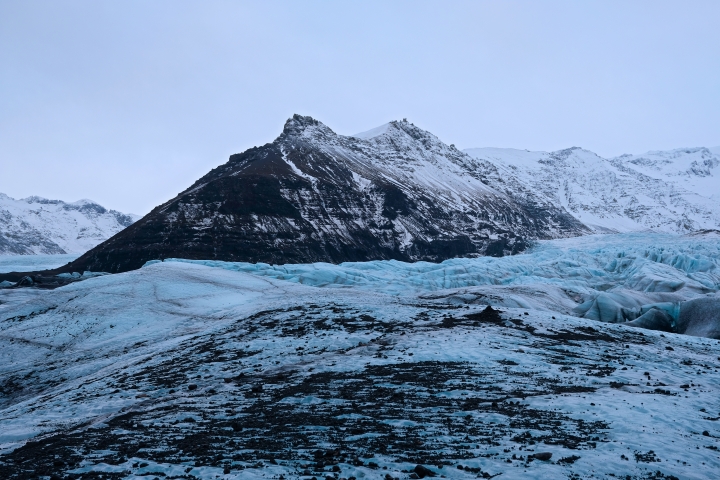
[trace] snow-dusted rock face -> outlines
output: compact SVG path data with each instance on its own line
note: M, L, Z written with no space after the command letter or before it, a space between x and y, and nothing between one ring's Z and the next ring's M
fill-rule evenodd
M586 150L575 147L557 152L532 152L523 150L490 148L468 149L464 151L476 159L491 162L501 170L513 175L547 201L554 201L586 225L598 232L622 232L648 230L683 233L706 229L720 229L720 151L704 148L682 149L665 152L652 152L642 155L625 155L612 159L606 159Z
M438 261L459 256L488 255L500 256L524 250L528 239L566 237L590 232L587 228L562 209L490 162L475 159L405 121L391 123L356 136L341 136L313 118L296 115L288 120L281 135L273 142L230 157L230 161L208 173L188 189L161 206L117 236L77 260L72 269L117 272L141 267L147 260L171 257L276 263L340 262L385 259Z
M96 203L89 200L82 200L72 203L68 203L58 200L50 200L35 196L17 200L0 193L0 255L64 254L83 253L114 235L134 222L139 216L126 214L113 210L108 210Z
M614 159L649 177L662 180L679 188L713 200L720 203L720 148L711 149L705 148L685 148L668 151L653 151L640 155L624 155Z

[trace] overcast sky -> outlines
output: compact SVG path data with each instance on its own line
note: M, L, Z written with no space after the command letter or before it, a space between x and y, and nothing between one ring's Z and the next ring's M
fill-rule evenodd
M178 193L231 154L274 140L293 112L313 116L340 134L353 134L403 117L460 148L492 146L547 151L578 145L606 156L683 147L720 145L720 1L476 1L210 1L64 1L0 0L0 191L16 198L35 195L72 201L87 197L120 211L142 214Z

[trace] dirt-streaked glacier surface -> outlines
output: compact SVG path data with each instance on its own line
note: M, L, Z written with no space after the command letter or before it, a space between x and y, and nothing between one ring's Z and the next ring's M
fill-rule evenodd
M501 258L453 259L440 264L389 262L281 266L165 260L128 273L97 277L18 300L29 289L0 290L0 468L7 478L240 478L413 478L433 474L450 478L590 478L712 478L720 467L719 341L598 321L586 312L620 312L624 320L647 309L662 312L683 325L682 304L714 301L720 288L718 236L712 233L684 237L646 234L589 237L541 242L527 254Z

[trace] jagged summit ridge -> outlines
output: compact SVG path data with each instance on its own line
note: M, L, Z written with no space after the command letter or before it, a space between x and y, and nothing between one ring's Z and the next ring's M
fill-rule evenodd
M318 131L327 134L335 135L335 132L321 122L309 116L295 114L287 120L284 126L282 133L278 139L302 136L314 131Z
M344 262L383 259L438 261L458 256L505 255L524 250L529 240L577 235L590 231L571 215L518 184L515 177L504 175L491 163L475 159L407 121L389 122L381 134L365 138L340 135L312 117L295 115L287 121L281 134L272 142L231 156L227 163L209 172L173 199L160 206L133 226L79 259L70 269L114 272L137 268L149 260L171 257L274 263Z

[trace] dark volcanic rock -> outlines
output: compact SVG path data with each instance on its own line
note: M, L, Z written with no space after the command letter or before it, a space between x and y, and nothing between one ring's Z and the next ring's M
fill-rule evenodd
M534 458L543 461L547 461L551 459L552 455L552 453L548 452L539 452L532 454L533 459Z
M420 478L431 477L435 477L436 473L428 468L422 465L417 465L414 470L414 471L419 477Z
M454 257L480 255L502 256L524 250L531 239L561 237L587 233L587 228L561 208L540 199L514 179L501 175L491 163L474 159L406 121L390 123L382 134L370 138L342 137L314 119L297 115L287 121L283 132L274 142L231 156L227 163L214 169L183 192L60 271L93 271L120 272L139 268L148 260L174 257L283 264L290 263L361 261L381 259L440 261Z

